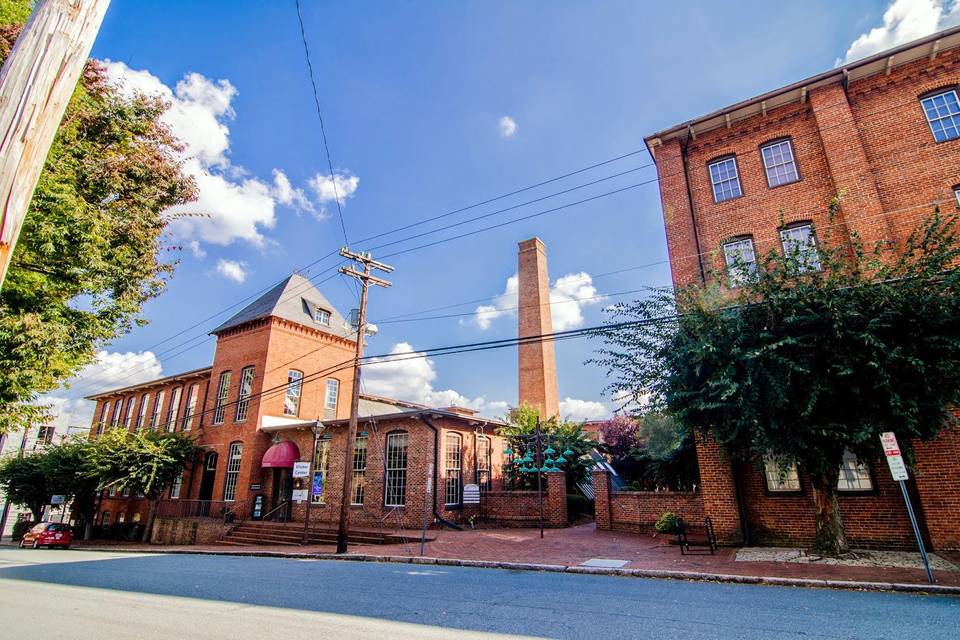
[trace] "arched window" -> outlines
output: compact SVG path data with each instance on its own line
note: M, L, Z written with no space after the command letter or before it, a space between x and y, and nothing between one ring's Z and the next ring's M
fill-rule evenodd
M367 456L368 436L366 432L357 434L355 441L352 474L352 488L351 505L363 505L365 490L365 473Z
M236 495L241 463L243 446L241 442L232 442L229 448L223 498L224 501L235 501Z
M729 281L729 287L738 287L748 282L755 276L757 269L756 256L752 236L742 236L728 241L722 245Z
M385 492L384 505L390 507L405 507L409 436L407 432L400 431L387 434L385 452Z
M124 425L125 429L129 431L133 423L134 411L136 403L136 396L134 395L127 399L126 409L124 419Z
M477 436L476 445L477 445L476 454L477 458L476 465L476 481L482 490L492 490L491 467L491 439L485 436Z
M444 503L448 505L460 505L462 480L461 472L462 454L462 436L457 433L448 433L445 437L445 474Z
M252 393L255 370L254 366L247 366L242 369L238 393L235 417L235 422L244 422L248 416L250 397Z
M179 407L182 391L182 387L177 386L173 389L168 407L165 425L165 430L169 432L175 431L179 412Z
M302 386L303 372L298 370L288 370L288 380L284 402L284 415L298 417Z

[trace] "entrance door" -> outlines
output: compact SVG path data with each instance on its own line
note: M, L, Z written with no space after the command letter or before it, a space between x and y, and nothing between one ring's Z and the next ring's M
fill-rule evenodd
M285 502L286 506L273 514L272 519L282 521L289 520L290 512L290 505L292 498L292 484L291 470L284 468L273 468L273 475L271 509L275 509Z
M203 472L198 498L203 501L208 501L212 500L215 479L218 460L218 454L215 452L208 452L204 460Z

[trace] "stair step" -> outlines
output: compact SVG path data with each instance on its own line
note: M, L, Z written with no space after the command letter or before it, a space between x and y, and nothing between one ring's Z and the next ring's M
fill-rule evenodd
M244 522L236 526L220 543L237 546L276 545L300 545L303 537L303 523ZM408 542L412 539L393 534L363 531L351 533L348 541L353 544L394 544ZM309 543L314 544L334 543L337 539L337 531L331 528L320 528L310 527L309 532Z

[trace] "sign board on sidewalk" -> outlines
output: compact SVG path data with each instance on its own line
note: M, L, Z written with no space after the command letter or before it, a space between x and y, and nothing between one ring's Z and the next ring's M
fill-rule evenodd
M880 437L887 462L893 478L896 481L908 480L909 476L900 450L899 445L893 432L883 432Z
M294 462L292 474L292 478L304 478L309 477L309 469L310 465L309 462Z
M474 484L466 484L463 489L463 504L480 504L480 489L478 485Z
M295 502L302 502L306 501L307 497L307 489L296 489L292 491L292 500Z

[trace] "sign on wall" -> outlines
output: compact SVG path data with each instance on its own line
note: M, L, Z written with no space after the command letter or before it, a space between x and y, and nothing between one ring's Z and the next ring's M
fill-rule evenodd
M306 501L307 497L307 489L296 489L292 491L292 500L295 502L302 502Z
M463 487L463 504L480 504L480 489L478 485L474 484L468 484Z
M309 462L294 462L292 474L292 478L304 478L309 477L309 469L310 465Z

